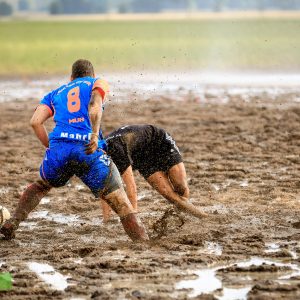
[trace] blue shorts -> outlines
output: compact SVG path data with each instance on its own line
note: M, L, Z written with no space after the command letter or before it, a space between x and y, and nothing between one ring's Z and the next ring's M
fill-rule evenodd
M85 152L85 143L74 141L59 141L51 143L51 148L47 149L42 163L40 167L40 177L54 187L59 187L64 186L73 175L75 175L81 179L90 189L97 198L105 186L105 182L110 173L110 167L111 161L108 155L99 147L93 154L87 155Z

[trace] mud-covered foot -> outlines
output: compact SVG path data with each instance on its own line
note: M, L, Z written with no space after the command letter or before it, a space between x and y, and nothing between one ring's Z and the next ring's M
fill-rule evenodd
M6 240L10 240L15 238L15 232L17 228L17 226L13 219L9 219L11 220L7 220L3 225L0 230L0 233L4 235L4 239Z

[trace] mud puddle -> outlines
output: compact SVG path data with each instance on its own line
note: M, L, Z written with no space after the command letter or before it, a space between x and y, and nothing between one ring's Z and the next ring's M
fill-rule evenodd
M50 198L48 197L44 197L40 202L41 205L49 204L50 202Z
M296 250L298 243L294 241L295 242L275 243L266 243L266 246L265 253L274 254L282 252L283 256L285 254L289 256L294 260L298 259L299 256Z
M152 195L150 191L143 191L139 193L137 199L139 201L148 199Z
M38 222L30 221L25 221L20 223L20 226L21 230L23 226L24 227L28 229L34 229L38 224Z
M108 76L112 89L110 98L114 101L128 100L128 94L135 98L139 95L139 99L145 100L155 96L170 97L173 99L181 101L183 99L192 98L196 101L205 102L228 103L231 97L238 97L247 102L254 98L263 96L268 93L269 97L275 98L282 95L299 92L299 74L227 74L201 73L188 74L166 73L154 74L150 72L143 74L129 73L131 74L109 74ZM68 82L68 78L52 78L45 80L20 80L10 81L2 80L0 83L0 102L30 99L33 94L35 98L40 99L50 90ZM298 102L300 98L296 97L293 101Z
M70 226L77 226L82 224L91 225L100 225L103 223L101 218L99 217L95 217L88 220L84 219L82 219L79 215L71 214L56 213L50 212L47 210L39 210L41 211L32 212L27 220L38 219L46 220L55 222L60 224L64 224ZM32 221L26 221L21 223L21 226L29 227L33 227L37 225L39 223Z
M212 254L218 256L222 255L222 250L223 250L222 246L218 243L214 242L206 241L204 242L204 246L203 248L198 250L198 253L203 253Z
M11 189L12 188L6 187L0 187L0 195L3 195L8 193Z
M203 269L192 272L192 274L197 276L197 279L183 280L174 285L176 290L182 290L187 289L192 291L188 295L188 297L195 297L204 294L212 293L219 299L241 300L246 299L248 292L252 289L254 280L263 277L266 279L268 278L279 283L287 283L292 278L300 275L300 267L294 263L286 263L260 257L252 257L252 259L218 267ZM224 277L227 273L231 273L235 274L239 287L235 288L230 287L226 287L226 283L223 283ZM291 273L283 276L282 273L287 273ZM272 249L276 248L272 243ZM261 271L265 273L262 276ZM276 272L275 276L272 272Z
M44 263L32 262L28 262L27 265L29 269L33 272L37 274L38 277L42 279L45 283L51 286L51 288L56 289L54 290L62 291L66 289L69 285L67 281L70 277L66 276L65 276L56 271L55 270L51 265Z
M77 223L82 222L82 221L78 215L68 215L60 213L53 213L46 210L40 210L42 211L38 211L31 213L28 219L42 219L56 222L57 223L70 225L71 226L76 224Z
M246 179L241 181L231 180L229 179L222 183L218 184L214 183L215 184L212 184L213 189L217 192L221 190L223 190L227 189L227 188L235 185L244 188L249 186L249 184L248 179Z

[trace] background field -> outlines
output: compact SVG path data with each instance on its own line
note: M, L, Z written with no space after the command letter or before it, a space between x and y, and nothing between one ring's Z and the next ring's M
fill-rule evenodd
M96 65L106 71L125 71L149 69L156 70L226 70L265 70L296 71L300 65L300 19L254 19L243 20L172 20L140 21L136 20L128 21L60 21L56 22L44 21L12 21L0 23L0 55L1 59L0 70L0 75L4 76L33 75L50 75L69 72L69 66L76 59L80 57L88 58Z
M31 15L27 21L7 19L0 23L0 197L0 204L13 211L25 187L36 179L44 150L30 128L29 121L42 96L67 81L71 63L80 57L91 59L98 73L106 75L112 89L103 117L102 127L105 134L126 124L152 124L166 129L174 138L182 154L187 173L191 202L210 215L205 220L197 219L183 213L179 213L136 172L140 216L153 242L147 245L131 243L116 217L110 224L103 224L100 206L86 187L75 177L64 187L52 190L21 225L14 241L0 241L0 272L10 272L14 279L13 290L0 294L2 300L23 299L99 299L103 300L128 299L179 299L260 299L289 300L300 299L300 223L299 214L300 192L300 135L299 131L300 117L300 17L286 15L255 17L251 14L237 12L239 16L212 14L191 19L156 19L98 20L99 16L47 16L42 20L33 19L41 16ZM46 264L66 279L68 287L59 290L30 268L31 263ZM193 283L197 297L190 298ZM49 131L55 124L50 119L47 125ZM45 272L46 277L57 273ZM157 13L156 18L166 17ZM144 17L137 13L136 18ZM112 17L104 14L102 18Z

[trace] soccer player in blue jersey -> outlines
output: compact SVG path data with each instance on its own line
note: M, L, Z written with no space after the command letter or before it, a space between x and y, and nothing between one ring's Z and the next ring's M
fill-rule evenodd
M95 78L93 66L88 60L79 59L73 64L72 69L71 81L46 95L42 100L32 116L30 123L36 135L40 141L47 149L42 163L40 167L40 178L26 189L20 199L12 218L4 223L0 231L7 240L15 237L15 232L19 225L38 204L43 197L49 192L51 188L64 186L73 175L79 177L90 189L95 196L104 199L119 216L126 232L132 240L148 240L147 234L128 198L123 188L119 172L114 164L102 149L104 142L100 128L103 102L108 91L108 85L104 80ZM55 126L52 132L48 135L44 122L53 115Z

